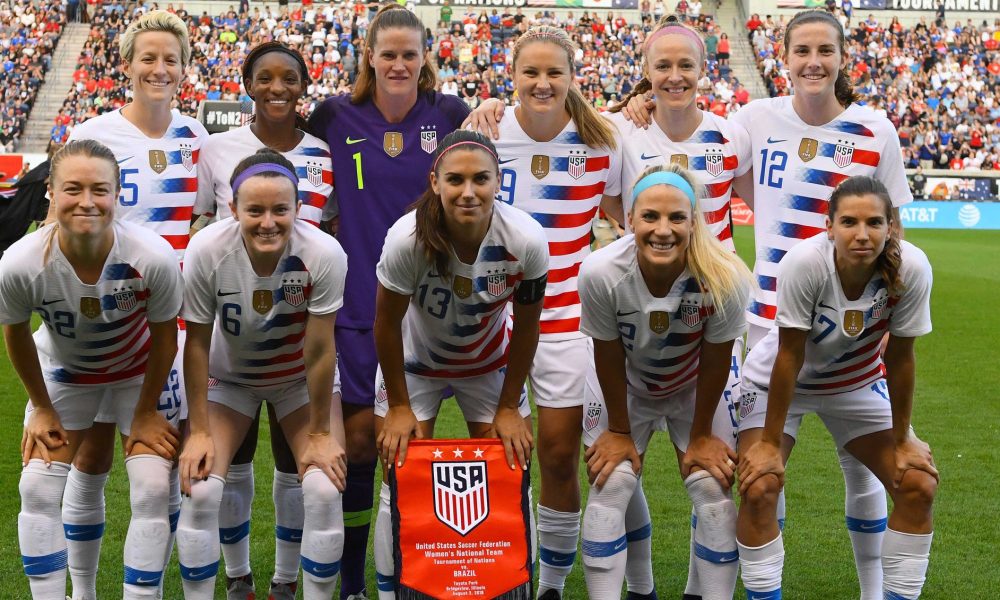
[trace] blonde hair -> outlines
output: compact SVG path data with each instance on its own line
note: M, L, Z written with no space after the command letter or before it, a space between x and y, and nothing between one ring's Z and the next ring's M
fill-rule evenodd
M161 31L173 34L177 39L180 45L182 67L186 67L190 61L191 53L191 48L188 29L183 20L174 14L161 10L157 10L144 15L137 19L133 20L121 37L119 43L119 52L123 60L130 63L134 57L136 37L141 33Z
M754 286L752 274L742 260L734 253L725 248L709 229L704 219L699 200L705 196L705 188L689 170L675 164L648 167L635 182L655 172L672 172L683 178L694 189L696 199L692 211L693 229L686 253L687 268L698 282L702 291L711 293L716 310L723 314L730 298L744 296L743 291ZM634 214L637 202L633 202L630 214Z
M437 86L436 70L426 56L427 40L427 31L420 19L413 12L398 4L394 3L382 6L369 26L362 51L358 60L358 74L351 97L351 103L356 105L373 99L376 87L376 73L370 63L369 52L374 53L378 35L382 30L398 28L415 30L419 32L421 38L420 51L425 61L420 70L417 86L419 93L431 91Z
M602 117L592 104L586 100L575 82L575 54L577 47L564 29L548 26L534 26L518 38L513 47L512 60L512 70L516 71L516 67L521 51L527 46L533 43L542 42L556 44L566 52L571 79L565 106L575 124L580 137L586 145L592 148L605 147L611 149L617 149L612 123Z

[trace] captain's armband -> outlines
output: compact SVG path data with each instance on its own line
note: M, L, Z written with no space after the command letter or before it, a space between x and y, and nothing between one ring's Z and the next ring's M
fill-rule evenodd
M533 304L539 301L544 297L547 280L547 273L538 278L527 280L522 280L518 285L514 295L514 301L519 304L526 305Z

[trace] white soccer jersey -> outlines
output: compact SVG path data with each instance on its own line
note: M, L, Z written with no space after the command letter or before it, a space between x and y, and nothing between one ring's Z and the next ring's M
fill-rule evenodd
M751 140L754 172L754 210L756 257L754 271L760 289L756 291L748 309L748 319L752 324L770 328L775 317L778 264L786 252L801 241L824 231L829 197L840 182L852 176L863 175L872 176L884 183L895 207L912 201L903 166L897 134L890 121L870 110L853 104L833 120L822 126L810 126L801 120L792 108L792 96L753 101L734 115L732 120L746 129Z
M234 170L240 161L267 146L258 139L248 125L210 136L203 146L199 166L198 190L194 213L200 215L216 215L220 220L231 216L230 205L232 198L230 180ZM295 166L295 172L299 179L298 198L301 203L299 217L315 225L320 224L324 207L333 190L333 177L331 157L328 144L305 132L302 140L293 150L281 154Z
M592 223L603 194L614 196L620 194L620 160L618 151L591 148L582 142L572 119L552 141L543 143L532 140L522 129L515 116L511 116L500 123L500 140L496 142L501 168L501 182L499 199L528 213L543 226L549 245L549 274L540 325L541 339L551 341L584 337L579 331L580 312L577 279L580 264L590 252Z
M412 297L403 325L404 368L407 373L430 377L471 377L494 371L507 364L508 326L508 304L521 281L538 279L547 273L549 258L545 236L541 226L524 212L496 202L491 222L475 264L464 264L452 253L449 267L451 276L443 279L427 261L414 239L415 211L405 214L389 230L376 271L379 282L388 290Z
M117 158L121 174L121 190L115 218L142 225L157 232L174 248L178 261L182 260L188 243L190 226L198 185L198 166L201 147L209 135L199 121L173 111L171 123L163 137L156 139L148 138L117 110L88 120L73 129L70 140L93 139L107 146Z
M261 277L254 272L236 221L227 219L208 226L193 238L187 254L184 272L185 286L184 318L197 324L215 324L209 363L209 375L223 382L256 387L281 385L304 379L303 345L308 314L330 314L342 306L347 264L346 254L335 239L303 221L295 221L287 246L278 266L271 276Z
M655 122L647 129L643 129L626 120L622 113L609 114L609 118L620 129L622 145L622 199L626 215L631 208L633 186L647 167L674 163L689 169L706 188L706 196L700 199L702 213L710 231L730 250L735 252L730 223L730 204L734 178L748 172L751 166L750 143L745 130L711 113L703 112L702 123L686 141L678 142L671 140Z
M918 337L931 331L930 298L932 275L930 264L922 251L906 241L901 242L902 255L901 280L905 288L899 298L890 297L881 275L875 274L858 300L848 300L843 293L834 262L834 244L824 233L800 243L786 254L779 267L778 304L775 326L750 352L744 365L744 380L765 391L769 388L771 371L778 349L778 327L785 327L809 331L804 363L797 380L796 392L802 394L836 394L861 388L883 377L884 368L880 350L881 341L885 332L901 337Z
M45 249L56 225L49 225L24 237L9 248L0 261L0 324L28 322L32 312L40 314L44 325L35 332L34 337L44 377L48 381L70 385L103 385L142 376L145 372L151 341L148 324L167 321L179 315L183 294L181 274L172 250L167 243L137 225L117 221L113 224L115 240L99 280L92 285L82 283L55 239L50 245L48 259L44 261Z
M664 398L693 383L697 377L702 339L711 343L720 343L740 337L746 329L745 309L749 288L729 299L724 306L716 306L712 294L701 291L698 282L686 268L678 277L665 297L657 298L650 293L639 268L633 234L629 234L594 253L584 261L580 275L580 290L582 309L581 331L598 340L622 339L627 359L626 369L629 391L640 397L657 399Z

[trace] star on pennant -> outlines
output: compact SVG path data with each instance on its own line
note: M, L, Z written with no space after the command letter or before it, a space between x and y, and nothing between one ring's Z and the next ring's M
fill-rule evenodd
M436 448L433 452L434 458L438 459L442 458L443 453L440 449Z
M478 458L483 458L484 452L484 451L479 448L477 448L474 452L475 457Z
M457 448L453 451L455 459L456 458L462 458L463 456L463 450Z

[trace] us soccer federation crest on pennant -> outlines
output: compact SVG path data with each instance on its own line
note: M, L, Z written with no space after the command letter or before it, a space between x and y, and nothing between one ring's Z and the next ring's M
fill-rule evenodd
M114 297L116 303L116 307L119 311L126 312L131 311L137 304L136 296L133 290L131 288L127 289L115 290Z
M295 281L285 282L282 286L282 292L285 302L292 306L297 307L301 305L305 302L305 289L300 280L293 280Z
M705 155L705 162L706 170L711 176L716 177L722 173L724 169L724 156L721 149L707 149Z
M164 172L168 165L167 154L162 150L149 150L148 155L148 161L151 169L158 174L160 174Z
M798 150L798 155L803 162L808 162L816 157L818 149L818 142L816 139L808 138L803 138L800 142Z
M586 172L586 165L587 159L585 151L570 151L567 170L568 174L574 179L580 179Z
M487 290L489 294L497 298L507 291L507 277L505 272L502 271L497 273L489 272L487 279Z
M102 312L102 308L101 299L94 297L81 297L80 302L80 312L88 318L93 319L98 317Z
M306 167L307 181L314 187L320 187L323 183L323 174L322 167L319 163L307 162Z
M473 284L472 280L466 277L455 275L453 278L452 288L454 292L459 298L464 299L468 298L472 294L473 288Z
M434 503L435 514L440 521L464 537L485 520L489 514L489 498L487 478L487 467L485 461L464 461L460 462L432 462Z
M701 322L701 312L699 306L693 303L686 302L681 304L679 309L681 321L689 327L694 328Z
M836 166L842 169L846 168L852 164L854 149L854 144L848 141L842 140L838 140L835 149L833 159Z
M192 171L194 166L192 145L188 144L180 144L179 148L182 164L188 172Z
M421 148L424 151L429 154L433 153L436 149L438 145L436 126L432 125L427 126L421 126L420 138Z
M548 155L533 155L530 164L530 171L537 179L541 179L548 175L550 168L550 161Z
M403 150L403 134L400 132L389 131L384 133L383 144L383 148L387 155L394 158L400 154Z
M843 321L843 329L844 333L851 337L856 337L861 334L864 329L864 313L859 310L848 310L844 312Z
M272 309L274 302L272 290L265 289L263 290L254 290L252 297L252 305L255 311L262 315L267 314Z
M598 403L588 404L587 411L584 420L584 427L586 431L591 431L599 424L602 411L602 406Z
M669 329L669 322L670 324L669 314L665 311L654 311L649 314L649 326L652 331L657 334L661 334L665 332Z
M688 169L689 160L687 154L673 154L670 158L670 165L677 165L685 169Z

